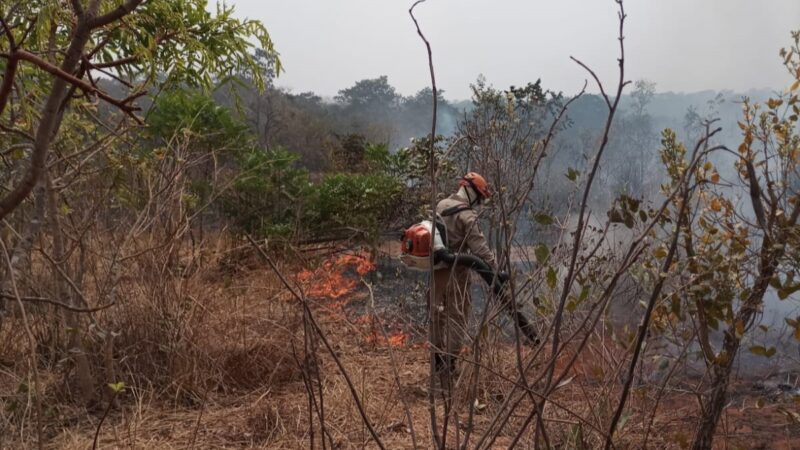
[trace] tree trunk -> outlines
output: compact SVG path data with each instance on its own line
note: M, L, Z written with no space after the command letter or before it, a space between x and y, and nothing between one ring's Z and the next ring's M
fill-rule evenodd
M725 334L721 355L725 355L721 361L712 361L712 377L711 392L707 398L693 445L691 450L711 450L716 428L727 401L727 390L734 361L738 353L741 342L741 337L736 335L736 324L740 322L745 326L745 330L749 327L763 302L763 298L769 286L770 279L774 276L778 262L785 252L781 249L773 250L772 239L765 239L760 252L759 275L754 284L752 292L742 304L729 329Z
M0 219L4 218L20 205L36 186L46 169L47 155L52 139L57 133L60 122L60 118L63 113L62 104L68 93L68 82L63 78L55 76L37 126L31 159L29 167L22 180L14 189L0 199ZM77 67L84 49L90 38L91 29L83 20L79 20L60 68L65 73L72 74Z
M92 401L94 394L94 382L88 358L82 340L83 335L80 320L78 313L62 309L63 319L68 333L67 351L74 364L75 372L75 398L79 404L87 405ZM53 267L52 276L54 280L54 293L56 299L76 308L85 307L78 300L76 293L70 291L71 287L66 283L65 275L69 273L68 267L59 267L59 264L66 264L65 255L64 239L58 214L57 199L51 182L47 178L48 206L48 213L50 221L53 244Z
M727 401L727 390L733 363L735 356L738 352L740 340L734 337L732 338L726 334L725 343L723 347L727 355L730 355L725 363L713 366L712 383L712 391L708 397L701 417L701 421L692 448L694 450L711 450L717 425Z

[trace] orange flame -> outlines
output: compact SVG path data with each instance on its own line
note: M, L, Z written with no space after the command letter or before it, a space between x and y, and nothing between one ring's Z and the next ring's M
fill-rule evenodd
M404 347L410 339L410 335L402 331L398 331L393 333L387 334L385 338L382 333L373 332L372 334L367 335L365 340L369 343L384 344L394 347Z
M298 273L296 277L298 281L304 284L305 294L310 297L327 298L335 300L350 294L357 286L359 281L353 277L347 275L348 268L353 268L359 276L363 276L375 269L375 265L364 255L357 255L345 254L326 261L318 268L312 272L307 270Z

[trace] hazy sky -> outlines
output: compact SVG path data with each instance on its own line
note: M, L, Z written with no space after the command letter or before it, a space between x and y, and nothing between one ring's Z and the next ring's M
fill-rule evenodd
M587 74L568 58L573 55L588 64L610 85L616 77L617 40L616 5L612 0L428 0L415 10L421 25L432 45L438 84L450 99L468 99L469 85L481 73L496 87L503 88L542 78L545 87L570 93L579 90ZM800 29L800 0L627 0L626 33L627 79L645 78L656 82L658 91L693 91L712 89L786 88L788 77L777 54L780 48L790 44L790 31ZM426 53L407 13L411 0L229 0L239 16L260 19L268 27L286 68L278 83L296 92L311 90L329 97L358 80L385 75L402 94L409 95L429 85Z

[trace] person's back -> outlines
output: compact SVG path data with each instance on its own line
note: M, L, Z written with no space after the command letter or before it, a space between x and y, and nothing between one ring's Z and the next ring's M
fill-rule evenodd
M495 265L495 258L479 226L478 217L478 212L469 204L469 200L461 194L462 190L440 201L437 205L437 212L441 217L447 230L447 246L453 252L458 253L469 252L481 258L494 269Z

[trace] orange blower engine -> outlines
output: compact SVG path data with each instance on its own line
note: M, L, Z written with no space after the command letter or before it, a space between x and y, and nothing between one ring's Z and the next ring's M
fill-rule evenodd
M402 263L412 270L425 271L430 270L431 257L431 238L434 242L433 248L435 256L439 251L447 249L444 244L446 237L446 232L442 224L437 224L436 234L432 233L432 222L428 220L413 225L404 231L402 238L402 253L400 257ZM449 266L445 262L434 261L434 269L444 268Z

